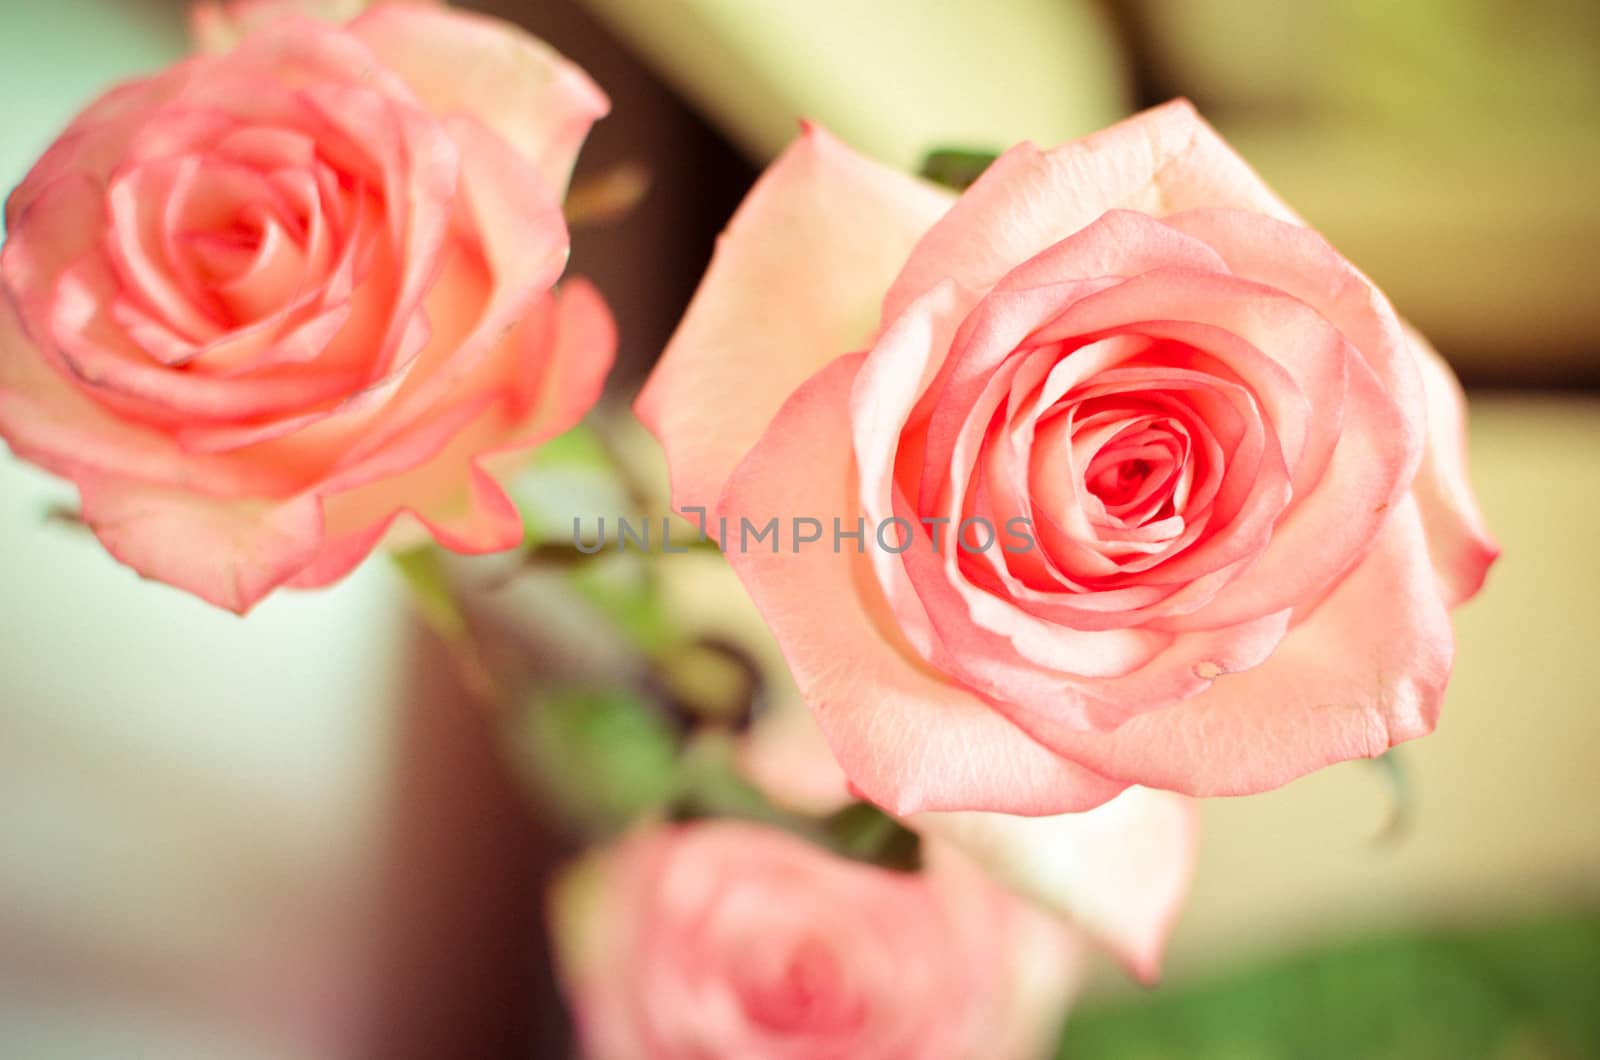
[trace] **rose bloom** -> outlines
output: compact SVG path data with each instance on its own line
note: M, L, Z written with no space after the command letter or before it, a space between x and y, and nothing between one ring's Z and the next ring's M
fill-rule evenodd
M730 550L730 559L777 638L804 696L857 791L900 814L942 809L1052 815L1101 804L1132 783L1208 796L1262 791L1344 758L1373 755L1433 729L1454 654L1448 609L1476 593L1495 554L1466 484L1462 397L1446 366L1361 274L1281 203L1186 103L1178 101L1049 152L1026 143L1007 152L959 198L870 162L813 127L766 172L730 225L691 308L637 406L669 455L675 504L757 524L799 516L867 529L868 542ZM1034 547L1005 538L985 549L978 518L997 528L1025 518ZM904 552L878 546L871 533L895 518L912 534Z
M551 906L559 968L588 1060L1018 1060L1051 1055L1076 977L1083 948L1071 928L992 885L958 855L933 847L924 872L900 873L843 859L788 833L748 823L723 820L647 829L600 853L559 883Z
M1 273L8 307L0 311L0 431L16 453L76 483L83 519L115 557L140 572L242 613L277 586L318 587L342 577L374 547L399 516L461 553L501 550L521 542L521 519L494 477L522 450L572 425L595 400L613 355L613 324L595 291L579 281L553 291L569 249L560 203L577 148L608 102L588 78L541 43L498 21L422 3L375 6L340 26L302 16L316 4L255 3L203 7L195 22L203 43L233 50L199 57L109 91L76 118L8 199Z

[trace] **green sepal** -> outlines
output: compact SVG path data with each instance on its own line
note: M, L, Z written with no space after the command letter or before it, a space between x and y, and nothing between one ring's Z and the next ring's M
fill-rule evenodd
M960 192L971 186L998 157L997 152L957 148L938 148L929 152L922 162L919 173L923 178Z

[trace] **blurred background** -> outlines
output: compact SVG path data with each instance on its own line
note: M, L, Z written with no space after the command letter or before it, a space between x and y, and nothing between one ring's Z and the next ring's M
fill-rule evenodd
M1338 766L1259 798L1211 801L1194 897L1174 935L1166 983L1143 993L1102 967L1067 1031L1073 1057L1600 1057L1600 596L1600 248L1600 6L1589 0L1124 0L811 0L506 0L469 4L524 23L588 69L615 101L580 163L580 175L641 161L654 176L647 199L623 221L576 233L573 270L596 278L617 311L623 347L614 395L630 396L688 299L717 233L757 171L810 116L865 152L911 169L930 148L1062 142L1176 94L1188 95L1289 201L1371 276L1450 359L1469 388L1472 479L1505 554L1481 596L1458 614L1459 662L1439 733L1402 751L1405 816L1396 827L1393 779L1367 763ZM117 567L88 537L45 516L72 492L13 459L0 460L0 1058L562 1057L567 1048L543 953L541 889L562 850L522 797L493 725L451 679L438 644L410 621L400 580L379 560L331 592L277 595L243 622ZM0 185L12 186L74 111L114 80L166 63L183 52L183 6L171 0L0 0Z

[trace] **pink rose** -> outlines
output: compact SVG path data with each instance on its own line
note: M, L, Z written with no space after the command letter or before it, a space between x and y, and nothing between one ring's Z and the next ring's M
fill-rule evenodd
M993 886L957 855L934 848L925 872L898 873L844 860L787 833L741 822L709 821L639 832L570 875L556 890L553 911L560 970L589 1060L1019 1060L1050 1055L1076 976L1082 947L1067 927Z
M596 398L613 354L613 325L597 293L579 281L552 292L569 250L559 204L578 146L608 102L583 74L544 45L503 23L426 4L380 5L337 27L257 2L210 12L211 28L250 31L229 54L199 57L110 91L80 114L8 199L1 271L9 308L0 307L0 431L16 453L76 482L85 520L113 555L136 570L241 613L279 585L320 586L344 576L405 513L447 547L464 553L500 550L521 542L521 519L494 477L520 451L571 426Z
M1461 397L1447 368L1361 274L1297 219L1187 105L1179 101L1053 151L1014 147L959 199L870 162L812 128L767 172L730 225L701 289L637 407L670 457L675 505L785 529L781 547L730 545L729 557L779 641L805 698L856 789L897 813L975 809L1043 815L1094 807L1133 783L1205 796L1263 791L1335 761L1375 754L1433 729L1454 653L1448 608L1475 594L1495 554L1465 482ZM828 526L820 543L800 545L796 518Z

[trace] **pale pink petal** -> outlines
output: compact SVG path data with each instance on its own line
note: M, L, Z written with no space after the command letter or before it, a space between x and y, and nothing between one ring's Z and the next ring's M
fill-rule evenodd
M1393 507L1368 556L1311 615L1291 630L1267 661L1246 672L1221 675L1206 692L1175 707L1135 717L1109 734L1071 732L1033 713L1014 713L1016 720L1061 753L1091 769L1123 781L1203 796L1251 794L1271 789L1338 761L1380 755L1396 744L1433 731L1454 655L1453 631L1428 554L1416 503L1408 497Z
M784 401L806 379L835 357L861 349L877 327L880 300L912 245L950 203L951 195L862 157L816 127L810 127L762 176L720 239L717 252L688 311L636 405L639 416L662 443L669 457L675 506L713 508L729 473L757 440Z
M1198 813L1192 800L1171 792L1133 786L1102 806L1087 811L1046 817L1026 817L980 812L923 813L906 821L919 832L954 844L1001 882L1042 905L1066 916L1119 957L1135 976L1148 983L1158 979L1165 944L1188 891L1198 849Z
M1427 403L1427 443L1413 489L1437 575L1442 585L1447 605L1454 607L1476 595L1501 551L1488 530L1472 492L1468 475L1464 394L1446 362L1418 332L1406 328L1419 361Z
M467 115L487 125L531 161L554 192L564 190L576 155L593 122L609 111L609 100L583 71L545 44L510 23L471 12L451 10L443 6L381 4L361 14L349 24L348 31L365 42L384 64L402 76L430 108L440 115Z
M1205 207L1236 207L1292 220L1294 215L1185 100L1177 100L1134 116L1106 130L1046 152L1027 142L1011 149L999 158L917 245L884 304L884 319L893 319L905 304L947 278L977 290L986 290L1012 268L1114 209L1127 209L1158 216Z
M242 615L312 560L322 540L322 520L317 505L307 497L284 502L218 501L178 489L137 484L124 480L86 476L78 479L83 520L115 558L141 574L192 593L217 606Z
M848 542L836 553L826 539L818 545L774 554L760 549L729 549L728 558L777 638L796 681L851 782L866 797L897 814L974 807L1021 814L1047 814L1083 809L1105 802L1123 787L1049 753L975 696L946 682L924 665L894 632L894 622L867 561ZM746 516L758 525L800 514L853 529L859 512L852 489L852 458L847 410L851 386L863 357L855 355L838 359L803 386L783 406L769 430L729 480L720 512L736 528Z

